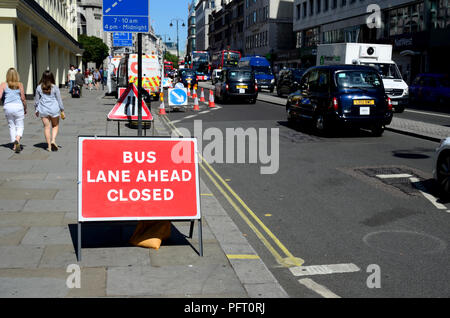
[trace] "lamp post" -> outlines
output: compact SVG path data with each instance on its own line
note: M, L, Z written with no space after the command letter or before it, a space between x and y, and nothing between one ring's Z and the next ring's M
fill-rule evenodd
M182 27L185 27L184 21L182 19L176 18L174 19L172 19L170 23L170 27L174 26L173 25L173 21L176 21L177 40L177 64L179 60L179 44L178 23L180 20L182 23Z

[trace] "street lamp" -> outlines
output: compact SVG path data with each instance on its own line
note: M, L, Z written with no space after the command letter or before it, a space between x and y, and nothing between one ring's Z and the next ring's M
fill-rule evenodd
M170 20L170 27L174 26L173 25L172 21L176 21L177 35L177 64L179 60L179 43L178 26L178 22L181 21L182 23L182 27L185 27L184 21L181 19L177 18Z

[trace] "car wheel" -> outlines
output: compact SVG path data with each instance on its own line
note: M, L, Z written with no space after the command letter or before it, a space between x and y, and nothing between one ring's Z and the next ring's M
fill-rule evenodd
M287 122L288 126L294 128L295 126L295 119L292 115L289 109L288 108L286 112L287 116Z
M450 152L446 151L440 156L437 162L436 171L436 176L438 185L443 195L448 196L450 195Z
M277 86L277 95L278 97L282 97L282 95L281 91Z
M383 134L385 129L383 125L374 125L371 129L372 135L376 137L381 137Z
M404 106L398 106L396 107L395 108L395 112L400 113L404 112L405 108Z
M327 131L328 127L328 126L324 117L322 116L324 115L318 115L315 117L314 124L315 122L315 127L319 132L323 133Z

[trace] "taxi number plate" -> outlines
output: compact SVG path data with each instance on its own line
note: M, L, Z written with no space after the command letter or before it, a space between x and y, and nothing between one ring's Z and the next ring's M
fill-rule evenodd
M246 89L249 87L246 85L237 85L236 87L239 89Z
M370 107L360 107L360 115L370 115Z
M356 105L374 105L374 100L353 100L353 104Z
M241 94L245 93L245 89L239 89L239 93L241 93Z

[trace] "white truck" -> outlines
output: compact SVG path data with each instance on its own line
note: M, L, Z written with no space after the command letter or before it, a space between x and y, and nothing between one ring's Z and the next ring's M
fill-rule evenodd
M322 44L317 46L317 56L316 65L352 64L361 65L367 65L375 67L379 72L382 78L386 94L391 98L392 104L396 112L403 112L409 100L409 90L408 86L403 79L396 64L392 59L392 45L382 44L354 43L336 43L334 44Z
M146 96L149 100L151 96L155 101L159 97L161 81L161 66L157 55L142 54L142 86L149 95ZM122 58L119 65L117 73L118 83L118 87L127 87L130 83L134 83L137 87L138 81L138 68L137 70L138 63L137 54L130 54Z

